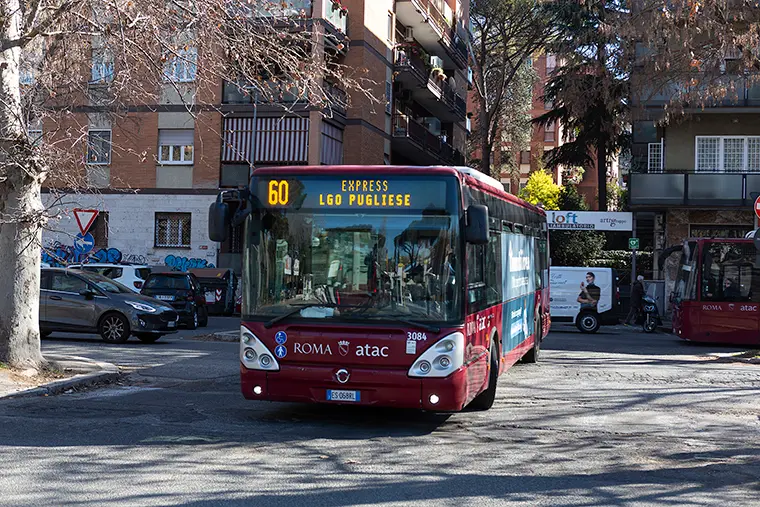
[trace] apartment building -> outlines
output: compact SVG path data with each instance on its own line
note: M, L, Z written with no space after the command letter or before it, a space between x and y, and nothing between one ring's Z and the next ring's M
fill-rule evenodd
M705 105L687 104L685 117L667 124L661 124L663 108L670 102L673 91L666 91L650 97L646 93L634 94L633 104L640 107L633 128L633 159L629 181L630 204L640 224L645 217L653 224L651 228L637 231L640 236L651 243L656 252L680 244L688 237L734 238L743 237L758 224L752 207L755 199L760 195L760 85L753 75L725 75L730 91L725 98L715 98ZM675 263L666 264L670 280L674 279Z
M338 83L324 82L324 91L334 99L329 109L315 108L280 83L280 104L266 104L237 84L220 81L216 87L196 86L197 74L203 71L203 57L190 45L166 64L166 79L157 104L143 105L118 120L86 111L78 115L77 122L87 125L86 162L87 180L99 191L79 194L54 207L61 215L43 235L44 260L54 263L80 262L83 258L175 265L183 268L210 266L240 268L242 230L235 230L226 244L218 245L207 238L207 212L220 189L246 185L253 167L266 165L403 164L424 165L463 164L467 127L465 99L468 82L467 24L469 3L465 0L287 0L278 11L270 9L257 15L302 17L306 12L326 57L361 74L374 101L355 89L348 94ZM74 208L100 211L90 230L95 246L85 252L77 240L79 229L73 213ZM93 50L91 89L107 81L114 66ZM196 105L193 115L187 110L188 101ZM59 197L48 193L49 205Z
M542 166L542 158L546 152L562 144L562 138L561 125L552 124L545 127L534 126L532 129L529 149L521 151L513 155L518 163L519 170L516 175L502 174L502 181L509 190L518 193L526 184L531 173ZM543 100L544 88L557 64L557 59L555 55L545 53L534 57L531 61L536 77L536 82L533 87L533 92L530 113L531 118L536 118L544 114L552 108L552 104ZM558 167L551 170L556 184L562 185L562 169ZM507 144L501 149L506 150ZM518 188L513 188L515 184Z

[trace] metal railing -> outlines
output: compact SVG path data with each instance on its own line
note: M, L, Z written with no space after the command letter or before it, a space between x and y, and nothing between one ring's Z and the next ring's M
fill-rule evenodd
M348 98L347 93L343 90L328 82L324 82L323 88L329 101L329 106L332 110L340 113L345 116L347 111Z
M425 80L428 74L427 65L421 57L414 54L414 50L411 46L407 47L402 46L396 49L394 63L397 68L413 71L421 81Z
M393 137L400 138L407 138L412 140L431 155L443 162L458 165L464 164L464 158L461 152L455 149L441 137L431 132L415 119L403 114L397 114L393 116Z
M740 169L730 169L717 167L711 168L662 168L650 169L645 162L638 163L634 162L631 166L629 172L635 174L756 174L760 173L760 166L754 167L748 167Z
M297 17L311 17L313 10L313 4L312 0L286 0L281 2L259 2L252 4L241 1L239 2L230 2L228 8L233 8L237 12L258 17L272 17L276 18Z
M687 170L680 172L667 170L663 172L653 173L632 172L629 176L629 195L631 206L693 206L726 207L749 206L760 194L760 172L750 173L698 172Z
M712 84L726 87L726 96L718 98L707 98L699 103L686 101L686 107L704 107L708 108L717 107L760 107L760 74L745 76L723 76ZM644 92L639 96L632 97L635 104L643 104L653 106L665 104L669 102L683 90L683 94L686 99L691 95L698 95L700 88L704 89L706 84L697 84L696 86L686 85L681 86L674 84L669 89L650 94Z

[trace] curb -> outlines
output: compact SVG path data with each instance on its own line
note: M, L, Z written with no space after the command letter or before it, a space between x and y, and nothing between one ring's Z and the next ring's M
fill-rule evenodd
M111 363L95 362L90 362L98 366L101 370L88 373L78 374L72 377L51 382L45 385L7 394L0 394L0 400L56 395L71 389L91 386L95 384L112 382L118 379L121 375L118 367ZM74 356L67 356L71 358L84 359Z

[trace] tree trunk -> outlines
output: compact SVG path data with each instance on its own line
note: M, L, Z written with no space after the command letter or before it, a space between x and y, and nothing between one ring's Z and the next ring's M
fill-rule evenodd
M481 99L481 102L479 110L479 119L478 124L479 132L479 142L481 155L480 166L480 171L485 174L490 175L490 168L491 146L489 137L490 127L490 123L486 106L483 102L486 99Z
M598 207L599 211L607 211L607 148L605 140L601 140L598 144L597 149L597 164L598 186L598 201L599 199Z
M44 365L40 349L39 323L40 245L41 178L25 136L24 115L22 110L19 79L20 47L11 47L0 54L0 266L0 361L14 367L31 367L38 369ZM19 38L22 19L19 0L0 0L0 16L4 21L1 26L0 38L4 41L12 41Z

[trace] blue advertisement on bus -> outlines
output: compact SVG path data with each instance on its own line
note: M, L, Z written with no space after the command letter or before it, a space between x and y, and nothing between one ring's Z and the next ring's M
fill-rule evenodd
M502 277L503 291L505 301L504 308L502 330L504 352L510 351L533 334L535 305L534 294L536 287L536 280L534 270L534 252L532 246L533 238L514 234L502 234L502 250L505 260L503 264L505 276Z

